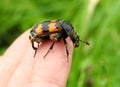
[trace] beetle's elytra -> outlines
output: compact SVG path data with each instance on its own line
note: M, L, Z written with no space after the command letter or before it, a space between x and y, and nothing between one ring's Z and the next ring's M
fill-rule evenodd
M67 37L71 37L70 38L72 41L75 47L78 47L79 45L79 41L83 42L87 44L88 46L89 44L90 43L83 41L82 41L79 39L79 35L75 32L74 27L68 22L64 20L47 20L49 21L44 21L40 23L33 26L30 32L29 39L30 39L32 43L32 47L35 51L34 57L35 57L37 49L39 48L37 47L35 47L34 42L38 43L38 45L39 47L39 43L43 42L47 40L52 40L53 42L50 47L48 51L47 52L44 57L46 56L53 47L55 43L56 42L61 40L62 38L63 40L66 48L67 60L68 60L69 51L68 51L66 39Z

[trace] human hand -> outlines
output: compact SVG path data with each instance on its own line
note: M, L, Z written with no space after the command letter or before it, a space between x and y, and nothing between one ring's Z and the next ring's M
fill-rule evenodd
M39 49L37 51L35 58L33 57L34 53L34 51L32 48L29 38L29 31L28 31L23 34L15 41L13 43L7 50L0 58L0 87L49 87L65 87L67 82L68 76L71 66L72 59L73 47L72 41L68 38L67 39L67 44L69 52L69 57L68 55L69 60L67 63L66 59L67 55L66 54L66 49L63 42L64 41L56 42L53 48L44 59L43 56L45 55L49 48L52 43L51 41L47 41L40 45Z

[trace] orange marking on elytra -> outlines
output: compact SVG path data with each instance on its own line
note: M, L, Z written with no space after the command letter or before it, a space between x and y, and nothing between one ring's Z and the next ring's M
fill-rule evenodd
M60 28L56 28L55 24L57 23L51 23L47 26L49 27L49 32L52 33L57 32L63 30Z
M42 34L42 24L39 24L36 29L36 33L38 34Z

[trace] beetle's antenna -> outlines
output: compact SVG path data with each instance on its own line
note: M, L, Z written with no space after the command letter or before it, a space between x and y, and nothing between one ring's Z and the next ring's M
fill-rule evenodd
M81 42L85 43L86 45L90 45L90 43L85 41L79 40Z

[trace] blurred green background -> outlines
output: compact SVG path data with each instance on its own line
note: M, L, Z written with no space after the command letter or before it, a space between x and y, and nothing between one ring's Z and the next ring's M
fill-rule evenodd
M2 55L4 52L13 41L21 34L26 30L31 27L35 24L40 22L41 21L51 19L63 19L67 20L72 24L73 24L81 39L90 42L90 46L86 46L85 44L81 43L79 48L76 48L74 52L73 58L73 62L71 70L67 84L67 87L120 87L120 0L2 0L0 3L0 54Z

